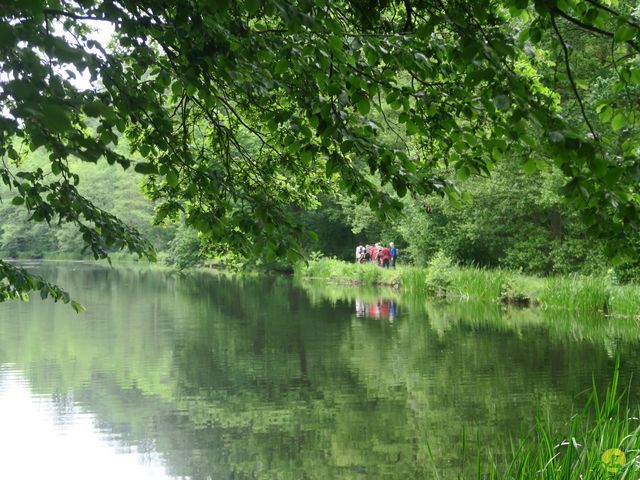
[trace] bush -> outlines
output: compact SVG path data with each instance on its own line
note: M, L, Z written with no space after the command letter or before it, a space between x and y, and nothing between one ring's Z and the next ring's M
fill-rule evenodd
M169 263L173 264L180 270L194 266L200 262L202 258L202 252L201 241L196 232L183 225L177 229L175 238L169 244L169 250L167 259Z
M432 257L426 270L425 283L427 291L432 294L444 296L450 288L453 282L456 271L456 266L451 258L443 252L441 250Z
M501 287L500 300L502 303L521 306L533 306L540 303L539 298L543 288L541 279L526 276L517 274L508 274L505 277Z

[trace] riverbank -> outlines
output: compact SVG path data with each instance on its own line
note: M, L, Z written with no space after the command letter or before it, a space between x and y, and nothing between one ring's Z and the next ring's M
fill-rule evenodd
M463 267L454 264L444 256L437 255L427 267L400 266L396 269L382 269L373 264L357 264L326 258L296 265L295 274L298 278L319 279L333 283L361 285L382 285L401 289L406 293L461 300L478 300L525 307L559 308L582 312L597 312L607 315L640 318L640 285L618 285L613 278L603 276L557 276L541 278L503 270L490 270L474 267Z

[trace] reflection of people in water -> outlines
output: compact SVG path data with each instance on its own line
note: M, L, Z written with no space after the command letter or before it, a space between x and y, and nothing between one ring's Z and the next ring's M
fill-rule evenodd
M390 307L390 301L380 300L378 302L379 313L382 318L387 318L389 317Z
M365 302L360 299L356 299L355 304L356 316L361 317L366 317L376 319L387 319L390 323L394 322L396 314L397 306L395 301L387 299L380 299L374 302L368 303Z

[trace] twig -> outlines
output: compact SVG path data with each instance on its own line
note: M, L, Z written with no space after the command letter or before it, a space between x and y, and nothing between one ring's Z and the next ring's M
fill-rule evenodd
M595 141L599 140L586 114L585 108L576 86L571 69L569 61L569 53L568 48L557 26L554 15L551 15L550 19L553 27L560 41L563 50L565 65L569 81L574 94L578 102L583 118L588 126Z
M51 9L47 8L42 10L45 15L60 16L64 16L78 20L83 20L104 21L114 23L111 19L107 18L103 18L90 16L85 16L76 14L62 10L56 9Z

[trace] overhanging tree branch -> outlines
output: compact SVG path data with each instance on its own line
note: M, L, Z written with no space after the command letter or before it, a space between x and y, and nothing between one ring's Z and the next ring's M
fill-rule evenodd
M581 21L569 15L560 9L558 8L553 8L551 17L553 22L554 15L558 15L570 22L584 29L610 38L614 38L614 34L608 31L599 28ZM636 51L640 52L640 47L637 43L632 40L628 40L624 43L626 43L632 47Z
M558 28L555 20L555 16L551 15L550 19L554 30L560 41L563 50L565 66L570 84L577 101L578 101L581 113L595 141L599 140L586 114L585 108L576 86L575 80L574 80L569 60L569 53L568 48Z
M46 15L59 16L64 16L78 20L83 20L102 21L110 23L114 23L111 19L107 18L103 18L92 16L88 16L80 15L69 12L63 10L55 9L43 9L43 13Z

